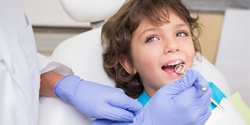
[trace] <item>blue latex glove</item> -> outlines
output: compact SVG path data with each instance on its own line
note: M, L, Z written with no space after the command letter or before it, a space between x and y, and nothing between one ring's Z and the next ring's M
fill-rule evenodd
M65 77L55 85L54 90L55 94L62 99L71 103L81 112L95 118L103 119L107 119L117 121L132 121L134 117L139 111L142 107L140 103L126 95L123 90L117 88L106 86L96 83L88 81L85 81L76 76L72 75L70 75Z
M90 124L93 125L127 125L131 123L131 121L129 122L120 122L108 120L102 119L98 119L100 120L95 120Z
M164 86L156 92L156 93L149 101L141 111L134 119L130 125L204 125L207 120L211 115L211 111L209 107L211 103L210 99L211 95L211 89L210 89L207 81L197 72L193 70L188 70L186 74L181 79ZM123 125L123 122L117 122L106 120L96 120L92 122L92 125L108 125L109 122L112 125ZM199 84L208 88L209 88L207 92L203 93L200 88Z

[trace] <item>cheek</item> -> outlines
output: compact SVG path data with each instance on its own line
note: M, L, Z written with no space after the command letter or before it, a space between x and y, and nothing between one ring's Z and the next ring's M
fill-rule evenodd
M190 45L192 46L190 52L191 57L192 56L193 59L195 55L195 49L194 44Z
M193 61L195 56L195 50L193 44L190 44L189 50L188 48L186 51L186 56L188 60L187 61L187 66L190 67L193 65Z
M188 51L190 58L192 58L193 59L195 55L195 51L194 47L191 47L189 51Z
M154 56L150 56L153 54L151 53L137 52L132 55L133 63L135 67L135 68L139 68L143 67L142 68L146 66L146 67L150 67L151 66L153 62L152 63L152 58L154 58Z
M189 41L185 43L187 44L183 46L186 51L186 53L187 53L191 56L192 55L193 57L195 53L195 49L194 44L192 39L191 38L188 40Z
M134 68L139 72L139 74L150 73L150 71L154 70L156 65L157 61L156 61L158 57L157 55L160 55L157 52L153 51L150 50L152 49L147 49L137 48L137 50L133 51L132 56Z

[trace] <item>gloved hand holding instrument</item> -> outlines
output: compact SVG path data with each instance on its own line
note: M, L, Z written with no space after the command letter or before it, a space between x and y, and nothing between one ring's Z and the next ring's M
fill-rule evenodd
M184 74L185 76L186 72L186 65L182 64L180 64L175 67L175 72L179 74ZM216 100L211 97L210 99L214 105L218 107L219 109L223 110L223 108ZM199 87L202 92L206 92L208 88L201 85L202 84L196 83L196 87L197 85L198 89Z
M182 78L178 80L168 84L159 89L153 97L149 101L141 111L138 115L137 114L130 125L204 125L210 116L211 115L211 111L209 107L211 103L210 97L212 92L207 81L201 76L201 74L193 70L187 70L186 74ZM92 123L92 125L118 125L129 124L127 123L119 122L115 121L105 120L97 120ZM200 85L205 87L208 89L205 93L200 90Z

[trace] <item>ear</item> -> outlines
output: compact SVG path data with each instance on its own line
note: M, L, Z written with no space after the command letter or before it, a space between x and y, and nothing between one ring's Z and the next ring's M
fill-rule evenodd
M129 62L127 57L123 55L120 57L120 58L119 62L124 69L125 69L127 73L131 74L135 74L137 72L136 69L133 68L131 63Z

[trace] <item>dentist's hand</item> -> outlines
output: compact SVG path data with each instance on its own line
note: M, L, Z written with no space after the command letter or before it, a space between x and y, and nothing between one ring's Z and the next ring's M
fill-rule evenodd
M54 89L55 94L62 99L71 103L81 112L95 118L102 119L107 119L115 121L130 122L132 121L134 117L139 111L142 107L140 103L133 99L129 97L120 89L103 85L88 81L85 81L76 76L72 75L71 76L67 76L57 83Z
M200 90L200 86L196 86L198 82L202 86L209 88L208 82L197 72L193 70L188 70L186 74L181 79L166 85L157 91L157 92L149 101L141 111L134 119L130 125L204 125L207 120L211 114L209 107L211 103L210 99L211 95L211 89L204 93ZM97 120L92 122L92 125L122 125L126 123L112 121L108 120Z
M197 72L193 70L188 70L186 74L181 79L167 85L163 87L159 90L157 92L150 100L145 106L141 112L134 118L133 125L151 125L155 124L160 125L167 125L165 124L174 125L204 125L207 120L211 114L209 107L211 103L210 99L211 95L211 89L204 93L200 90L200 86L196 86L198 82L202 86L209 88L208 82Z

